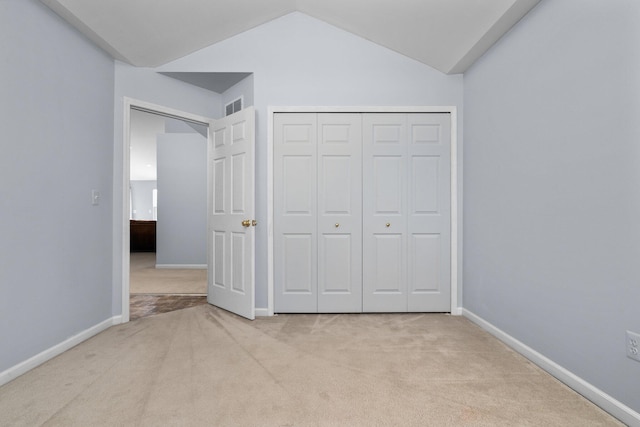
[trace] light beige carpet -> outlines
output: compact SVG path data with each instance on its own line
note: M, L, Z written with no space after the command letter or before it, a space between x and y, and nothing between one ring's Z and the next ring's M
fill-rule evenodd
M207 294L207 273L206 269L155 269L156 262L155 253L141 252L130 254L130 294Z
M155 316L116 326L0 388L0 426L475 426L616 426L622 424L463 318L437 314L315 315L285 315L248 321L207 305Z

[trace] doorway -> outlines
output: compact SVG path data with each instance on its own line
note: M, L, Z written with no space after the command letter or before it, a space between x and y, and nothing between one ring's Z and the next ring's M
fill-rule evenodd
M132 295L142 295L148 300L155 300L165 307L154 308L158 310L179 306L172 296L182 296L185 304L192 304L196 301L206 303L206 279L207 275L206 240L199 250L190 245L189 234L176 229L175 223L186 222L178 215L185 205L192 206L189 201L168 202L163 212L162 201L172 194L179 196L197 197L203 206L202 231L193 226L194 233L206 236L207 178L206 158L208 130L212 119L125 97L123 152L123 196L122 259L123 272L122 279L122 322L130 321ZM166 149L165 158L172 159L181 154L180 143L200 145L204 174L201 184L204 189L202 195L190 190L186 191L172 185L157 187L157 177L150 173L137 175L130 170L133 162L139 163L137 169L152 169L157 168L153 161L153 148L140 146L139 151L148 151L140 160L134 153L136 135L132 135L132 122L135 128L136 118L151 116L146 126L153 132L162 130L162 143ZM132 241L132 221L140 221L147 229L137 241ZM132 288L132 276L146 268L151 277L146 284L135 283ZM178 254L165 250L158 256L158 243L171 249L180 245L187 249ZM204 288L196 283L201 281L201 277L187 286L180 283L186 277L204 276ZM164 181L170 184L172 174L180 174L180 168L173 167L165 174ZM135 260L131 259L132 247L142 255ZM163 219L166 224L158 228L157 218ZM189 136L181 142L176 140L180 134ZM142 197L138 198L134 187L138 187L137 192ZM197 252L204 255L197 259ZM154 207L154 190L156 195L156 202ZM155 154L157 163L157 145Z
M130 221L131 211L130 174L131 140L130 124L132 111L140 110L206 127L207 133L207 152L205 156L207 176L206 181L207 226L206 233L195 232L206 237L207 243L206 267L207 271L207 301L211 304L253 320L255 311L255 227L257 223L255 219L255 111L253 106L219 119L208 118L125 97L124 108L122 164L122 243L120 247L122 266L122 323L130 321Z
M130 113L130 245L130 320L206 303L207 287L206 252L207 202L206 188L207 168L206 163L208 130L205 126L145 111L133 109Z

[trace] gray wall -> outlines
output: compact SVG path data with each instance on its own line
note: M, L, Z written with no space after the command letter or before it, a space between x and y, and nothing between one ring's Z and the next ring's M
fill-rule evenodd
M203 89L157 73L153 69L145 68L138 68L116 61L115 66L115 87L113 91L114 107L113 128L113 177L113 255L113 296L112 303L114 315L122 313L122 286L123 274L122 253L123 245L122 241L123 235L118 231L123 229L123 199L123 150L124 96L139 100L153 103L179 110L213 118L221 118L220 95L214 92Z
M157 189L157 181L130 181L131 195L132 219L139 220L153 220L153 198L152 193L154 189Z
M208 126L194 123L186 122L187 121L171 118L166 118L165 123L165 129L164 133L198 133L207 139L208 133Z
M253 74L251 74L221 94L221 110L224 115L225 111L225 106L229 103L241 97L243 98L243 108L249 107L254 105L254 81Z
M300 105L348 106L394 105L398 106L423 105L450 105L462 107L462 75L448 76L425 65L303 14L292 13L209 47L159 68L159 71L238 72L254 72L254 104L257 113L256 132L256 217L259 225L256 230L256 307L267 308L267 165L267 106ZM459 126L459 148L462 153L462 130Z
M633 0L544 0L465 74L465 174L464 307L639 412L640 408L640 364L625 357L625 329L640 332L640 184L640 2Z
M112 167L114 62L37 0L2 0L0 5L0 63L2 68L0 82L0 128L2 132L2 152L0 162L0 372L57 344L74 335L111 317L112 245ZM99 207L91 204L91 189L100 190L102 198Z
M189 264L203 265L207 263L207 140L201 134L169 134L159 135L157 141L158 181L158 209L156 255L156 264L163 265Z

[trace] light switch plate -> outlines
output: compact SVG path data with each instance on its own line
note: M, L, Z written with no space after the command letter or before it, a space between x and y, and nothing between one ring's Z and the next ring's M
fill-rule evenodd
M95 206L100 204L100 192L97 190L92 190L91 194L92 198L92 205L94 205Z
M635 333L630 331L626 331L626 338L627 356L630 358L640 362L640 334Z

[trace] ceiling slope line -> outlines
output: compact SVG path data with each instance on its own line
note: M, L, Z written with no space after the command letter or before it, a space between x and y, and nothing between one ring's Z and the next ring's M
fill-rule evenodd
M52 10L77 30L116 60L128 63L128 64L135 65L133 61L123 55L114 47L76 16L73 12L56 0L39 0L45 5Z
M521 0L515 2L489 29L471 48L460 60L447 71L447 74L460 74L465 72L498 41L505 35L530 11L542 0Z

